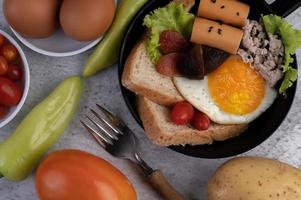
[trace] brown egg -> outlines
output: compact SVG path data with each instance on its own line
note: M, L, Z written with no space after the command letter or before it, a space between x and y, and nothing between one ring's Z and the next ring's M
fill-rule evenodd
M60 21L63 31L70 37L75 40L82 41L86 41L93 40L99 37L105 33L108 29L112 22L115 14L115 0L64 0L61 7L60 12Z
M58 27L58 13L61 0L4 0L3 5L3 10L5 17L8 22L13 28L15 30L22 35L33 38L41 38L48 37L56 31Z

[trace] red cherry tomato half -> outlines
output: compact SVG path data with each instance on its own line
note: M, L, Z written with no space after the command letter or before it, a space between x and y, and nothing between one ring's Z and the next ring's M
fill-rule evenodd
M0 105L0 119L3 119L7 114L9 110L9 108L5 106Z
M23 73L22 68L12 64L9 64L8 67L8 69L5 75L8 78L13 81L18 81L22 79Z
M180 125L184 125L189 123L190 122L194 115L194 109L192 105L187 102L177 102L172 109L171 114L171 119L175 124Z
M207 115L201 112L196 112L193 119L192 120L191 125L192 123L193 127L199 130L207 130L209 128L210 124L210 120Z
M4 45L1 49L1 53L9 62L14 61L17 57L18 53L16 47L11 44L8 44Z
M10 80L6 78L2 77L0 77L0 104L6 106L14 106L18 104L21 98L22 94L22 93L19 87L14 83Z
M5 37L1 34L0 35L0 47L2 47L5 41Z
M4 59L6 58L0 55L0 75L5 75L3 74L7 73L8 69L8 64L6 59Z

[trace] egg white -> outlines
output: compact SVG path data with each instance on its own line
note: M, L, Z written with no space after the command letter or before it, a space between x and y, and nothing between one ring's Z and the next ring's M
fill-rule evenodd
M248 123L252 121L258 117L258 116L269 108L277 97L277 93L275 89L269 87L267 83L265 85L265 95L260 104L253 112L246 114L242 115L238 115L225 112L220 108L216 105L213 99L210 95L208 84L208 77L204 76L206 77L202 80L192 80L187 78L181 77L174 77L174 83L177 88L184 98L195 107L195 108L204 113L213 121L220 124L243 124Z

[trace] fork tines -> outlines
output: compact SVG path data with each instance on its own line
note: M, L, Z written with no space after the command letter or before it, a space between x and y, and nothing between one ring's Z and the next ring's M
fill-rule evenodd
M87 120L88 119L89 123L80 120L82 124L87 130L96 140L104 149L108 145L113 145L114 140L118 140L118 135L123 133L120 130L124 125L122 121L111 113L111 112L101 106L97 104L95 105L98 107L99 113L92 109L90 109L91 113L92 113L91 117L87 115L86 116Z

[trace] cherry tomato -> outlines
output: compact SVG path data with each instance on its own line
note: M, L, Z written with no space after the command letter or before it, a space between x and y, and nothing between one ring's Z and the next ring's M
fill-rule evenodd
M2 77L0 77L0 104L6 106L14 106L18 104L21 98L22 94L22 93L19 87L14 83L10 80L6 78Z
M136 200L136 194L132 185L126 177L121 172L108 162L91 154L78 150L61 150L50 154L40 165L37 170L35 181L36 188L40 200Z
M0 75L5 75L3 74L7 73L8 69L8 64L5 58L6 57L4 57L0 55Z
M193 117L194 115L194 110L192 105L187 102L177 102L172 109L171 114L171 119L175 124L180 125L184 125L189 123Z
M5 37L1 34L0 35L0 47L2 47L5 41Z
M9 62L14 61L17 57L18 53L16 47L11 44L8 44L4 45L1 49L1 53Z
M0 106L0 119L4 118L7 114L9 110L9 108L5 106L1 105Z
M13 81L18 81L22 79L23 73L22 68L12 64L9 64L8 67L8 69L5 75L8 78Z
M196 112L194 117L191 122L191 123L193 126L195 128L199 130L207 130L209 128L210 124L210 120L207 115L201 112Z

